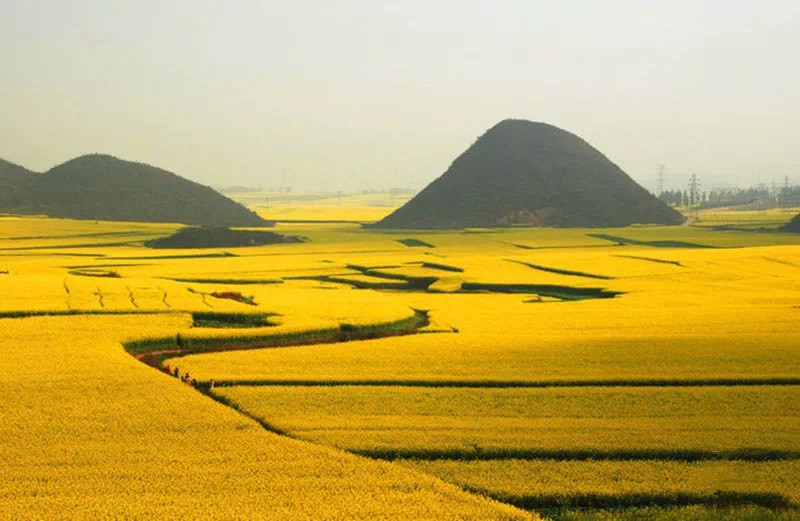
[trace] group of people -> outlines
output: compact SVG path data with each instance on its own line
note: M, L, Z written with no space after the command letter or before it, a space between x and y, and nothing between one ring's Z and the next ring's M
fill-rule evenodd
M187 372L182 376L180 376L180 372L177 366L173 368L167 364L163 369L165 373L176 378L180 378L182 382L192 386L196 388L198 384L196 379L190 376L189 372ZM209 382L209 388L214 388L215 384L214 380L212 378Z

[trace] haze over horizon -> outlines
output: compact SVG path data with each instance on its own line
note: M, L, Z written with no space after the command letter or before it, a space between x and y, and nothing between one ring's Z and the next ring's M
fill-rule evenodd
M581 136L647 188L654 189L657 163L667 165L667 188L685 187L689 173L697 172L706 187L723 182L742 185L800 180L800 79L795 56L800 44L800 2L774 1L763 7L748 1L654 2L413 2L391 5L363 1L275 3L240 1L223 4L183 1L120 3L81 0L67 3L47 1L6 5L0 24L5 43L0 52L3 124L0 128L0 157L40 172L81 154L98 152L155 165L208 185L290 185L296 190L356 190L408 186L420 189L437 177L480 135L503 118L518 118L549 123Z

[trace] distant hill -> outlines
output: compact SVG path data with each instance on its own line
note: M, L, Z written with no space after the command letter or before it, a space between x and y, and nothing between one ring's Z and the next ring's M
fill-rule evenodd
M30 198L30 185L33 179L36 174L33 172L13 163L0 159L0 212L4 212L6 208L18 206Z
M522 120L504 120L490 129L452 163L448 170L402 207L372 226L382 228L440 229L474 227L497 227L514 225L568 227L611 227L642 223L671 225L683 223L684 217L641 187L601 153L576 135L550 125Z
M113 221L168 222L202 225L235 226L264 226L272 224L241 205L223 196L210 188L183 178L173 173L145 164L126 161L107 155L92 154L79 157L57 166L42 174L36 174L4 160L0 165L0 213L45 214L54 217Z
M800 213L794 217L785 225L780 229L783 231L795 233L800 233Z

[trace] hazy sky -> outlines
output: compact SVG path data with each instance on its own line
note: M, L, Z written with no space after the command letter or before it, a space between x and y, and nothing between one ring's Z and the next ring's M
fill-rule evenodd
M719 182L800 181L800 1L484 1L280 1L256 1L0 0L0 157L39 171L88 152L103 152L160 166L206 184L291 185L296 189L343 190L400 186L422 187L436 177L485 130L508 116L547 122L579 134L647 187L653 188L657 163L667 164L668 184L684 186L690 172L697 172L707 187Z

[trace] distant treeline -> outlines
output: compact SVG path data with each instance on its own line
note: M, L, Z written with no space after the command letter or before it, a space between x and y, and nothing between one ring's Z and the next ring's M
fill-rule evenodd
M693 194L688 190L665 190L658 197L667 204L673 206L698 206L702 208L708 208L750 205L768 207L791 207L800 206L800 186L796 185L775 189L764 186L759 186L743 189L736 187L716 187L707 191L703 191Z

